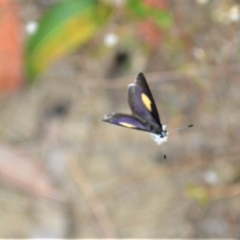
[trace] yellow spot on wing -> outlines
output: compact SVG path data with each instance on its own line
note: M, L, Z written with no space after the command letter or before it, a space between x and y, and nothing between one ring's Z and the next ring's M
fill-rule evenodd
M125 127L132 128L137 128L133 125L128 123L123 122L119 122L119 124Z
M146 108L150 111L152 111L151 102L151 101L147 96L146 94L142 93L141 96L143 102Z

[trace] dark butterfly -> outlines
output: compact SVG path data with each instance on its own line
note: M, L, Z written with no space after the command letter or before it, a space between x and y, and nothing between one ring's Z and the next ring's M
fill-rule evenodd
M160 145L164 142L166 142L168 137L168 133L166 129L166 125L163 125L160 120L158 112L151 92L143 73L139 73L137 76L136 81L128 86L128 101L133 115L118 113L113 113L105 115L103 121L124 127L149 132L154 140ZM194 125L190 125L186 127L191 127Z

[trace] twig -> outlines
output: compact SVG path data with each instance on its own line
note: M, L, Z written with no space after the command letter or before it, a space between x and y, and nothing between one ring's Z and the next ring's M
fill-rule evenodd
M212 75L213 73L217 73L221 75L221 74L226 72L226 68L227 69L234 72L235 70L239 74L240 67L240 63L231 63L233 64L220 65L216 65L200 67L193 67L190 69L179 70L173 71L151 72L147 73L146 76L148 80L148 82L153 83L153 82L172 81L178 81L183 79L187 79L204 75ZM84 86L91 88L97 88L112 89L126 87L129 83L133 81L136 76L135 74L134 76L130 76L110 79L109 80L103 79L93 79L95 80L88 79L84 82ZM82 78L79 83L76 83L81 86L83 86L83 80Z
M103 206L99 200L98 200L90 182L88 180L84 173L81 169L81 166L77 163L75 159L71 159L71 161L68 161L68 165L74 179L78 185L83 194L84 197L95 217L96 218L101 229L106 238L114 238L115 234L114 233L114 228L110 220L105 211Z

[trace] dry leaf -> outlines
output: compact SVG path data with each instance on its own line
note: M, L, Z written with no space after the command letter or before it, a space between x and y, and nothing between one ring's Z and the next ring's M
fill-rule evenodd
M58 191L52 186L51 181L46 173L40 164L39 160L38 160L22 149L13 147L8 145L0 144L0 179L14 187L19 190L23 190L26 192L36 195L55 199L59 199L60 195Z

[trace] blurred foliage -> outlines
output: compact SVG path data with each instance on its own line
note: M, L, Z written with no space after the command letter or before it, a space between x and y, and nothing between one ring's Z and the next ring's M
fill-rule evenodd
M0 68L0 93L8 93L13 92L19 89L23 82L23 55L24 47L22 43L22 26L20 20L20 7L18 1L10 1L0 1L0 30L1 28L0 35L1 42L0 47L0 60L1 66L5 66Z
M194 199L200 204L203 206L207 206L209 202L209 200L210 200L207 192L205 188L202 186L197 185L197 186L192 185L187 188L187 193L189 197Z
M114 17L113 10L114 10L113 6L97 0L70 0L68 1L60 1L55 5L40 19L38 29L28 40L26 54L26 72L29 82L34 82L37 76L44 72L53 62L76 49L83 46L96 35L97 31L103 28L104 24L111 23L112 21L111 17ZM171 16L168 10L154 7L143 0L139 1L133 0L129 0L125 6L127 10L122 13L132 13L128 17L129 23L136 19L151 19L160 28L166 28L170 26L171 22Z
M101 24L105 21L109 13L108 8L101 4L101 5L95 0L85 0L81 1L75 0L63 1L56 5L45 14L39 23L39 27L36 33L32 36L29 39L27 47L27 72L28 78L32 81L52 63L52 62L70 52L78 46L81 46L90 39Z
M170 12L165 9L166 8L156 7L149 5L147 1L132 0L128 0L130 1L127 1L127 5L132 12L134 14L138 17L142 19L145 18L150 18L156 22L158 26L162 28L166 28L170 27L172 21L171 17Z

